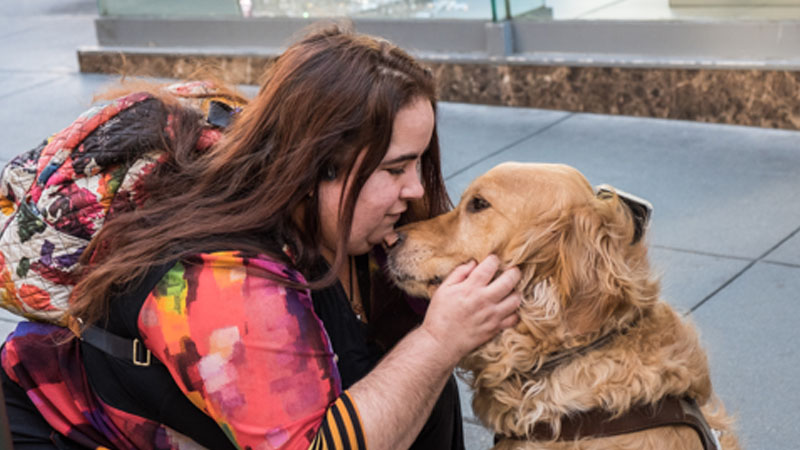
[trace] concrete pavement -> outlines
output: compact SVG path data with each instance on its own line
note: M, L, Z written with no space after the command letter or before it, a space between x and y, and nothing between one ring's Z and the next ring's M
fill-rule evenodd
M649 237L653 264L662 274L664 297L698 325L710 358L715 389L738 418L741 438L746 449L795 449L800 438L797 425L800 391L794 383L800 371L800 331L796 325L800 306L800 132L686 122L460 104L440 104L439 121L444 170L450 195L455 201L472 178L503 161L563 162L577 167L595 184L607 183L649 199L656 208ZM78 74L75 50L79 45L94 45L94 2L85 0L38 0L0 4L0 50L0 121L4 139L0 154L3 163L71 122L88 104L93 92L116 79L111 76ZM469 449L490 448L491 436L476 422L465 397L465 424ZM19 319L3 311L0 315L0 335L5 336Z

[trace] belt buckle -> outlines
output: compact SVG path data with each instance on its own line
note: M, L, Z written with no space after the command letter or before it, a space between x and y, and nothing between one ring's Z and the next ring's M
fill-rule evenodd
M132 361L134 365L139 366L146 367L151 365L151 353L141 342L138 338L134 338L133 341ZM140 360L140 351L139 349L140 346L144 349L145 353L144 361Z

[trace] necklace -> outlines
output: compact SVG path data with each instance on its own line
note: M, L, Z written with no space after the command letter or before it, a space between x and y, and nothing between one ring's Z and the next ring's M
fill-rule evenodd
M359 320L365 322L366 320L362 302L355 295L357 287L354 283L353 269L354 263L354 259L351 255L349 258L349 293L348 300L354 313Z

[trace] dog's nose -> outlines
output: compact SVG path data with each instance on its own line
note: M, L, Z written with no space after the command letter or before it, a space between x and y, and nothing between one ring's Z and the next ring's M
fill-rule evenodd
M401 232L396 232L389 236L388 235L384 240L386 250L394 248L399 245L404 241L405 237L405 233Z

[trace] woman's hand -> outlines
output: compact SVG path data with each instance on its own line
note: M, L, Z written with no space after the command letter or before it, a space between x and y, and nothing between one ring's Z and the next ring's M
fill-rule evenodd
M522 296L513 289L520 279L521 274L518 268L514 267L507 269L493 281L500 264L499 258L491 254L478 265L474 261L457 267L434 293L421 328L433 337L441 346L441 354L450 357L454 364L464 356L493 337L502 329L514 325L518 319L516 312Z
M460 359L475 348L490 339L503 328L513 325L517 320L516 310L522 297L513 290L520 278L520 271L515 268L508 269L492 281L500 263L497 257L491 255L479 264L473 262L457 267L445 280L434 294L422 325L403 338L370 373L351 388L350 392L358 408L367 440L371 448L390 449L404 449L410 446L427 419L445 383Z

